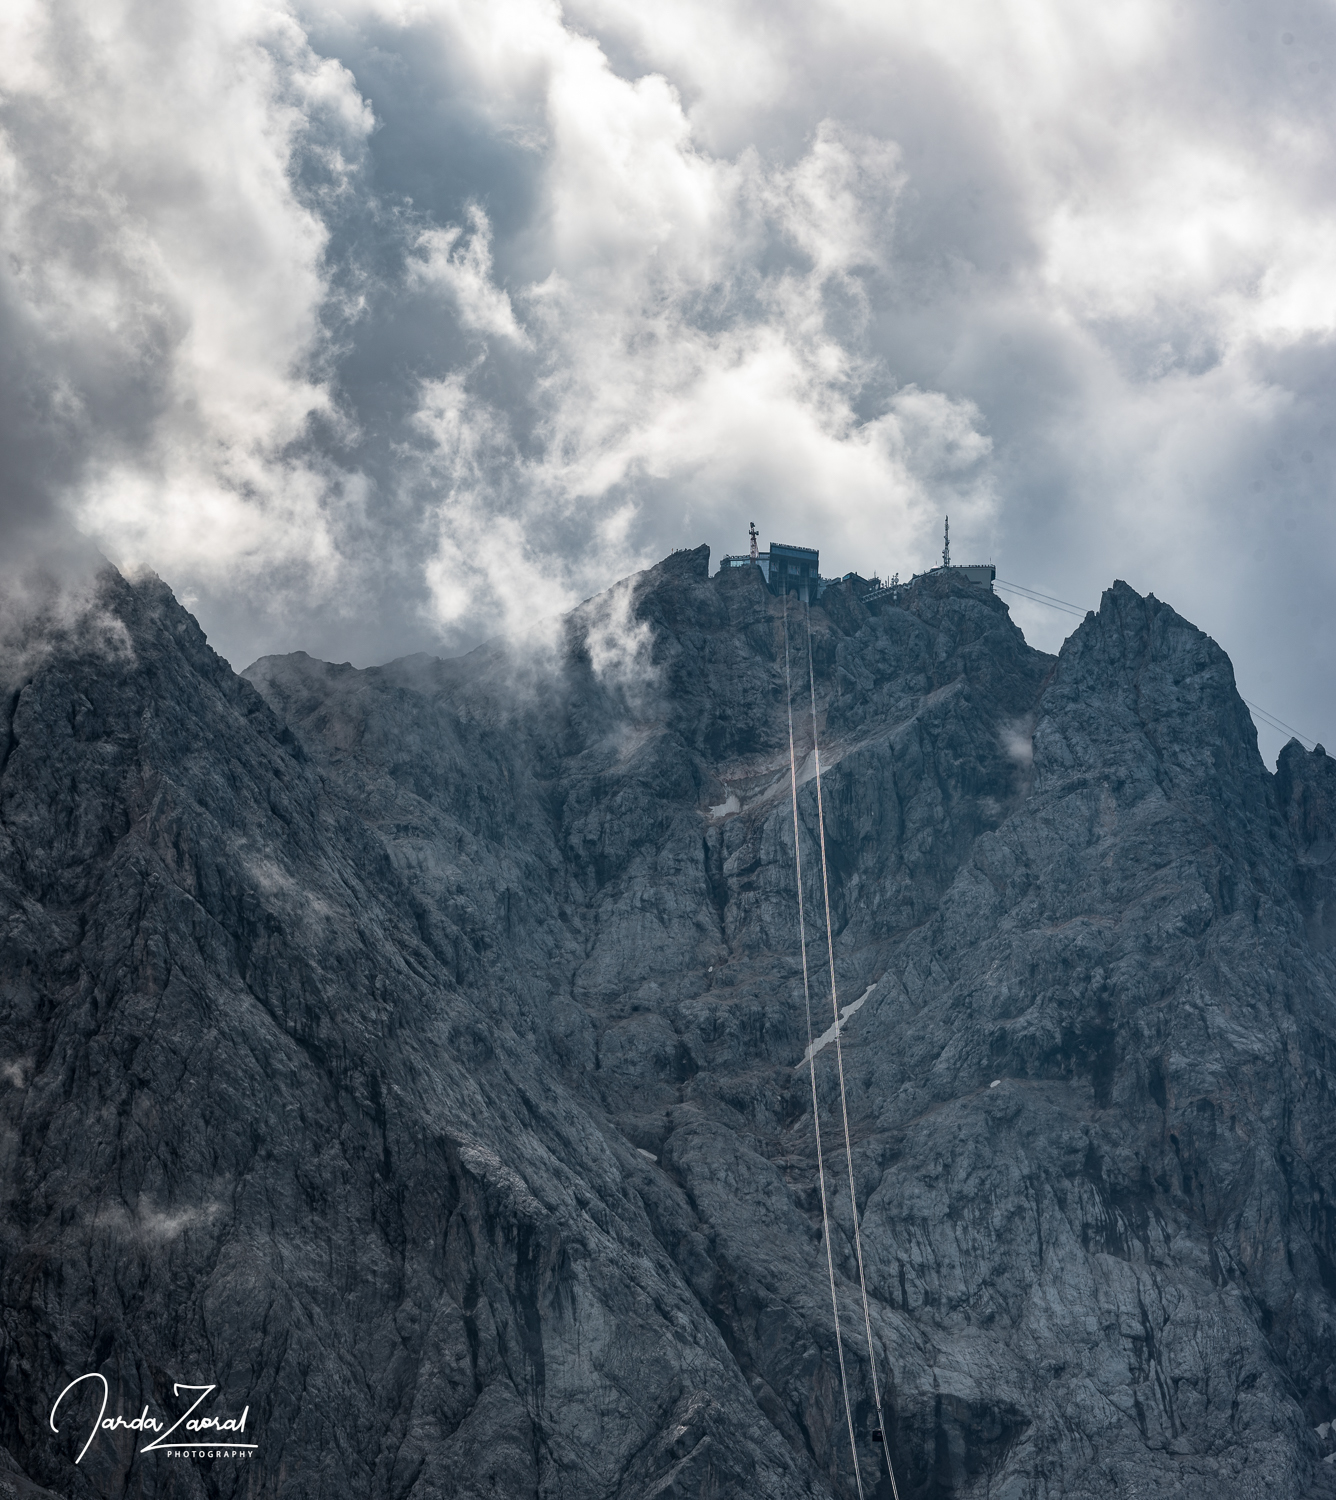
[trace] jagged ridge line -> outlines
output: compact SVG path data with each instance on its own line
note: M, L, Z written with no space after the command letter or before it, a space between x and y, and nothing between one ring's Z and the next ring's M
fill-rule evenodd
M1020 594L1032 602L1037 602L1084 618L1085 611L1074 605L1023 586L996 578L995 587ZM1251 700L1241 699L1249 709L1262 716L1268 727L1289 732L1302 742L1312 745L1317 743L1316 738L1304 734Z
M884 1424L877 1369L877 1362L870 1321L870 1313L863 1258L843 1067L832 926L828 886L828 871L825 834L810 615L810 602L805 607L814 757L824 906L835 1029L835 1044L855 1243L871 1375L878 1422ZM900 1500L889 1448L889 1434L883 1425L881 1443L894 1499ZM813 1089L815 1095L815 1061L812 1057ZM861 1496L861 1476L858 1488Z
M805 909L803 896L797 803L796 758L794 743L788 624L788 597L786 592L784 603L784 634L786 690L794 835L794 847L800 938L813 1112L823 1229L841 1382L851 1453L859 1500L863 1495L843 1349L833 1261L820 1129L814 1055L811 1050L813 1037L808 964L805 939Z

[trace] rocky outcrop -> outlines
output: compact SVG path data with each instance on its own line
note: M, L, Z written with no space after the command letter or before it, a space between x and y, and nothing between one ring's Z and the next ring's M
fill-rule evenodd
M0 1026L4 1057L3 1442L22 1476L62 1494L661 1497L854 1495L821 1233L796 917L785 676L787 632L800 764L799 815L819 1030L829 1026L808 669L815 679L843 1057L883 1412L873 1410L831 1044L815 1053L842 1321L865 1489L890 1493L873 1427L883 1429L904 1497L1322 1494L1336 1400L1336 1006L1333 762L1291 744L1269 776L1223 652L1166 606L1117 583L1054 659L1030 649L991 593L938 575L872 606L837 588L805 619L740 569L709 579L705 548L675 555L521 644L361 671L291 655L233 675L161 584L102 577L94 629L69 628L13 671L0 782ZM66 1382L90 1370L106 1376L113 1410L178 1412L173 1383L215 1383L218 1413L248 1412L248 1460L166 1460L124 1430L86 1438L94 1384L80 1386L56 1435L47 1415Z

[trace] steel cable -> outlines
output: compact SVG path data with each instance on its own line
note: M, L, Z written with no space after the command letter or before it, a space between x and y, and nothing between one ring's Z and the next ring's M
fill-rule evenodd
M884 1422L877 1371L877 1358L872 1334L860 1230L845 1081L842 1063L841 1034L828 881L828 870L817 720L817 712L809 605L805 605L813 743L823 895L834 1025L834 1036L856 1253L876 1411L879 1422ZM888 1433L883 1428L882 1445L894 1500L900 1500L889 1449ZM815 1102L815 1062L812 1058L812 1087ZM796 844L796 778L795 774L794 814ZM792 764L792 734L790 709L790 743ZM786 626L786 675L787 671L787 630Z
M795 870L798 895L798 910L811 1087L824 1242L826 1253L840 1375L851 1453L858 1493L861 1500L863 1493L843 1348L834 1270L820 1128L815 1069L808 961L805 938L805 911L803 893L797 801L796 762L794 742L788 620L788 597L786 592L784 603L784 642L794 839Z

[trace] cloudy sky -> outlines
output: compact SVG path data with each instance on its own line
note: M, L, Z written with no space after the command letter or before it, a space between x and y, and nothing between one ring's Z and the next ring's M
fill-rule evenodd
M747 531L821 547L823 571L910 572L934 562L948 511L956 561L995 560L1000 577L1087 608L1115 576L1168 600L1232 653L1243 693L1307 735L1336 742L1335 508L1336 408L1336 13L1331 4L1246 0L806 0L430 0L325 6L228 0L8 0L0 15L0 543L12 556L77 532L123 566L151 565L175 588L233 664L289 648L364 664L417 649L457 650L578 600L678 545L744 550ZM1034 643L1055 650L1075 618L1008 596Z

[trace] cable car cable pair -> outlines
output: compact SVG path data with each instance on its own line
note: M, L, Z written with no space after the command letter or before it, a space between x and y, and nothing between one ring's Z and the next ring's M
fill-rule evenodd
M862 1499L864 1491L857 1452L840 1320L831 1241L816 1079L798 813L796 764L789 638L789 608L787 591L784 597L784 651L794 839L794 854L810 1077L823 1230L841 1384L858 1495ZM880 1420L881 1400L862 1249L843 1065L829 889L810 616L810 605L804 603L813 750L825 920L836 1055L855 1244L875 1406ZM882 1447L894 1500L900 1500L888 1444L880 1427L872 1432L872 1440Z

